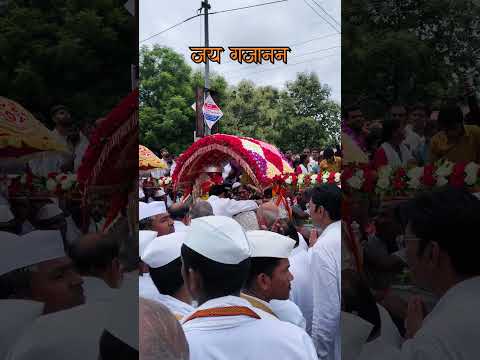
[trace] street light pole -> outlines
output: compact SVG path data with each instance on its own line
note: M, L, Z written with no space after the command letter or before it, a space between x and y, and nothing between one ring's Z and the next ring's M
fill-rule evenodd
M205 47L209 47L209 33L208 14L210 7L208 0L204 0L202 3L202 7L205 11L204 15L205 19ZM209 93L209 61L207 57L205 64L205 83L204 100L205 100ZM211 130L210 129L206 123L204 123L205 129L205 135L207 136L211 134Z

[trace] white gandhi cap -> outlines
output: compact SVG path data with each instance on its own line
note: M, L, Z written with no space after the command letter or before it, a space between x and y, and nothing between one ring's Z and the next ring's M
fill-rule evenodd
M166 265L181 257L181 248L186 236L186 232L175 232L170 234L158 237L147 246L143 254L142 261L152 268L158 268Z
M290 256L295 244L294 240L286 236L274 232L261 230L253 230L246 233L247 237L252 245L252 257L288 258Z
M18 269L50 260L65 257L65 253L61 233L57 230L36 230L21 236L5 232L0 232L0 252L3 258L0 264L0 275L2 275Z
M59 206L53 203L50 203L45 205L39 209L36 216L37 220L47 220L63 214L63 212L59 207Z
M146 204L142 202L139 203L139 220L143 220L143 219L147 218L167 212L165 202L161 201L155 201L150 203Z
M14 216L8 204L0 204L0 223L5 223L9 222L14 219Z
M231 218L223 216L207 216L192 220L191 224L184 242L186 246L200 254L214 261L224 264L238 264L251 256L251 246L240 224Z
M139 233L139 254L140 258L143 258L143 255L145 250L150 243L151 242L159 235L156 231L146 230L140 230Z
M118 291L117 295L113 299L113 303L111 304L110 311L105 329L106 331L132 348L138 350L138 327L137 325L139 320L138 311L134 310L138 308L138 287L137 282L130 281L126 281Z

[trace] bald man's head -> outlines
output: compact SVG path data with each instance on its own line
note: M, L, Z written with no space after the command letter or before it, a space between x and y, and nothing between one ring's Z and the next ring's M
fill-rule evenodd
M172 220L180 221L184 223L186 225L188 225L189 221L189 208L186 204L180 203L174 203L169 207L168 212L169 213Z
M182 327L173 314L162 304L139 297L139 332L140 360L155 360L159 359L172 360L189 360L189 348Z
M280 213L279 209L276 205L271 202L269 202L261 205L257 210L257 216L258 222L260 226L266 226L269 230L278 218L279 220Z
M212 216L214 215L212 206L211 205L208 201L202 200L198 200L192 207L190 211L190 215L192 219L199 218L199 217Z
M83 236L72 246L70 253L72 259L79 273L83 276L91 276L103 279L110 287L115 288L119 287L122 279L122 273L120 265L119 256L120 245L114 236L98 233L91 233Z

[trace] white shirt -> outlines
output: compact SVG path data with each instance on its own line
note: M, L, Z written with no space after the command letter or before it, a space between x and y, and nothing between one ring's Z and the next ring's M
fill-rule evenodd
M292 301L288 300L271 300L269 303L270 307L274 313L280 320L288 322L299 327L303 330L306 330L306 320L302 312L298 306Z
M293 325L274 318L269 314L250 305L248 301L236 296L227 296L208 301L200 306L199 310L219 307L238 306L247 307L260 316L261 320L243 315L199 318L185 322L183 326L190 350L190 360L231 360L264 359L310 360L317 359L313 345L310 338L304 331Z
M314 173L314 168L319 166L317 161L312 159L311 157L310 160L307 166L307 169L309 173Z
M307 333L311 334L312 327L313 307L313 290L312 277L310 269L309 256L308 252L299 246L292 251L292 254L289 259L290 265L290 271L294 278L291 284L290 298L300 309L306 321L306 329Z
M254 302L258 302L265 307L259 310L269 309L271 313L275 315L276 318L282 321L288 322L299 327L304 331L306 327L306 322L301 311L296 304L289 300L271 300L269 303L261 299L248 294L242 293L241 296L245 299L250 302L251 298ZM256 307L255 303L251 303L255 308Z
M86 300L87 303L98 302L108 302L112 301L118 292L116 289L109 287L107 283L103 280L95 277L86 276L82 278L84 279L83 287Z
M301 164L300 164L301 174L308 174L309 172L306 166L305 168L305 165Z
M183 222L176 220L174 220L174 226L175 232L184 232L188 230L188 226L183 223Z
M0 300L0 359L3 359L8 352L8 350L29 326L39 317L43 314L44 304L40 302L27 300L9 299Z
M258 209L258 204L252 200L237 200L225 198L220 198L214 195L208 198L208 202L211 204L214 215L218 215L231 217L242 212L250 211Z
M310 255L311 272L313 285L313 304L312 337L320 359L336 360L340 360L341 356L340 350L341 340L340 324L341 304L341 222L337 221L326 227L309 253Z
M107 322L110 303L99 302L94 304L88 304L74 307L70 309L49 314L38 317L22 334L11 348L5 360L35 360L39 359L58 360L75 360L98 359L99 349L99 340Z
M158 291L156 287L151 278L149 273L145 273L138 277L139 291L139 297L141 297L152 300L155 300L156 296L158 293Z
M408 148L403 143L399 145L400 152L400 156L395 150L389 143L385 142L380 146L384 151L389 165L394 168L405 166L409 163L408 162L414 159L412 154Z
M405 145L409 148L413 155L421 151L421 147L425 144L425 137L419 135L414 131L412 126L408 124L405 128L406 136L404 142Z
M471 279L460 282L446 292L424 320L421 328L413 338L406 341L402 347L402 359L409 360L431 359L440 360L457 360L478 359L480 344L478 333L480 326L480 314L478 310L480 295L480 275Z
M153 301L161 303L164 305L179 319L190 313L194 310L194 307L177 299L173 297L168 295L164 295L159 293L151 278L149 274L144 274L139 277L139 296Z

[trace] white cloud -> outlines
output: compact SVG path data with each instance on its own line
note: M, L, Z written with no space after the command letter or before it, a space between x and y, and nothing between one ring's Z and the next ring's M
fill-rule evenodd
M209 16L210 46L223 46L226 50L223 54L221 64L211 63L210 69L224 76L230 84L236 84L243 79L249 79L260 85L284 86L285 81L294 79L297 72L310 71L317 73L322 83L329 85L332 90L332 98L339 102L341 97L341 77L340 36L301 0L290 0L286 2ZM140 0L140 41L195 14L200 7L201 0L178 0L174 1ZM140 45L158 44L170 47L183 55L192 68L204 69L204 65L194 64L190 59L190 51L187 47L203 45L204 37L203 21L204 17L200 16ZM288 58L288 66L282 63L270 64L240 64L229 59L228 46L289 46L293 49ZM211 12L267 2L265 0L210 0ZM315 0L340 22L340 0ZM295 46L294 44L301 43L327 35L331 36ZM325 17L321 10L310 0L306 0ZM301 55L332 47L336 48L302 56Z

